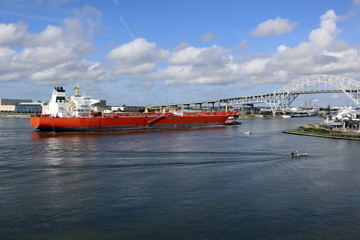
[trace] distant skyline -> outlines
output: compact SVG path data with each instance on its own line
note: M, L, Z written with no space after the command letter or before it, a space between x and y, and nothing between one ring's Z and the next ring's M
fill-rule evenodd
M243 96L275 91L295 79L312 74L325 74L345 76L360 81L360 0L211 0L103 0L0 0L0 98L21 98L45 101L50 99L52 88L63 85L68 95L74 95L73 85L77 82L92 98L105 99L109 105L142 105ZM297 103L314 101L319 105L352 105L351 100L344 94L324 94L320 95L299 96Z

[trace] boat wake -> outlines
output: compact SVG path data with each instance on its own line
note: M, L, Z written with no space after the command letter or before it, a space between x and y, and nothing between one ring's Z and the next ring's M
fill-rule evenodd
M16 166L6 165L0 166L0 170L18 170L31 171L62 170L91 170L112 169L135 168L167 167L216 165L241 164L256 164L283 160L284 156L281 154L274 154L270 155L264 152L193 152L131 152L113 153L109 152L105 155L102 155L102 159L122 159L120 160L107 161L109 164L95 164L77 165L69 163L70 162L55 164L45 164L27 165L20 165Z

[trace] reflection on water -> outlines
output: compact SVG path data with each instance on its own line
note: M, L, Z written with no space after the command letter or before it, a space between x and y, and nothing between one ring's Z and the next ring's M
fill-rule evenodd
M305 123L320 121L314 118L298 119L242 120L242 125L235 127L219 127L161 130L153 130L89 133L43 133L34 131L26 120L0 119L0 205L2 209L0 217L0 239L6 239L221 239L358 239L360 234L357 226L360 222L359 181L360 163L358 159L359 142L308 137L283 134L282 130L293 128ZM290 153L297 149L310 153L308 158L291 158ZM243 135L244 130L252 131L253 135Z

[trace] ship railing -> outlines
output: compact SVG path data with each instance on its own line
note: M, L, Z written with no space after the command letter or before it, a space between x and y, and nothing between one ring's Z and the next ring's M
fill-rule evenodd
M103 116L106 117L115 118L122 117L155 117L155 118L163 116L168 117L173 117L182 116L171 112L165 113L158 113L152 112L146 113L126 112L115 112L113 113L104 113ZM182 112L183 116L200 116L198 115L205 116L222 116L227 115L231 116L236 115L239 113L237 112Z
M239 113L237 112L184 112L184 115L187 116L199 116L197 115L206 116L219 116L230 115L228 116L236 115Z
M117 112L113 113L106 113L105 112L104 117L116 118L121 117L151 117L168 116L174 116L174 114L172 113L124 113L126 112L122 113Z

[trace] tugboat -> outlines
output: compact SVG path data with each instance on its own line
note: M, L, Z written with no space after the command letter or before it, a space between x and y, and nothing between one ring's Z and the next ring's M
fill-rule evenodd
M225 122L226 125L238 125L239 123L235 118L234 116L229 116Z
M308 153L302 153L297 150L291 153L292 157L299 157L308 156Z

